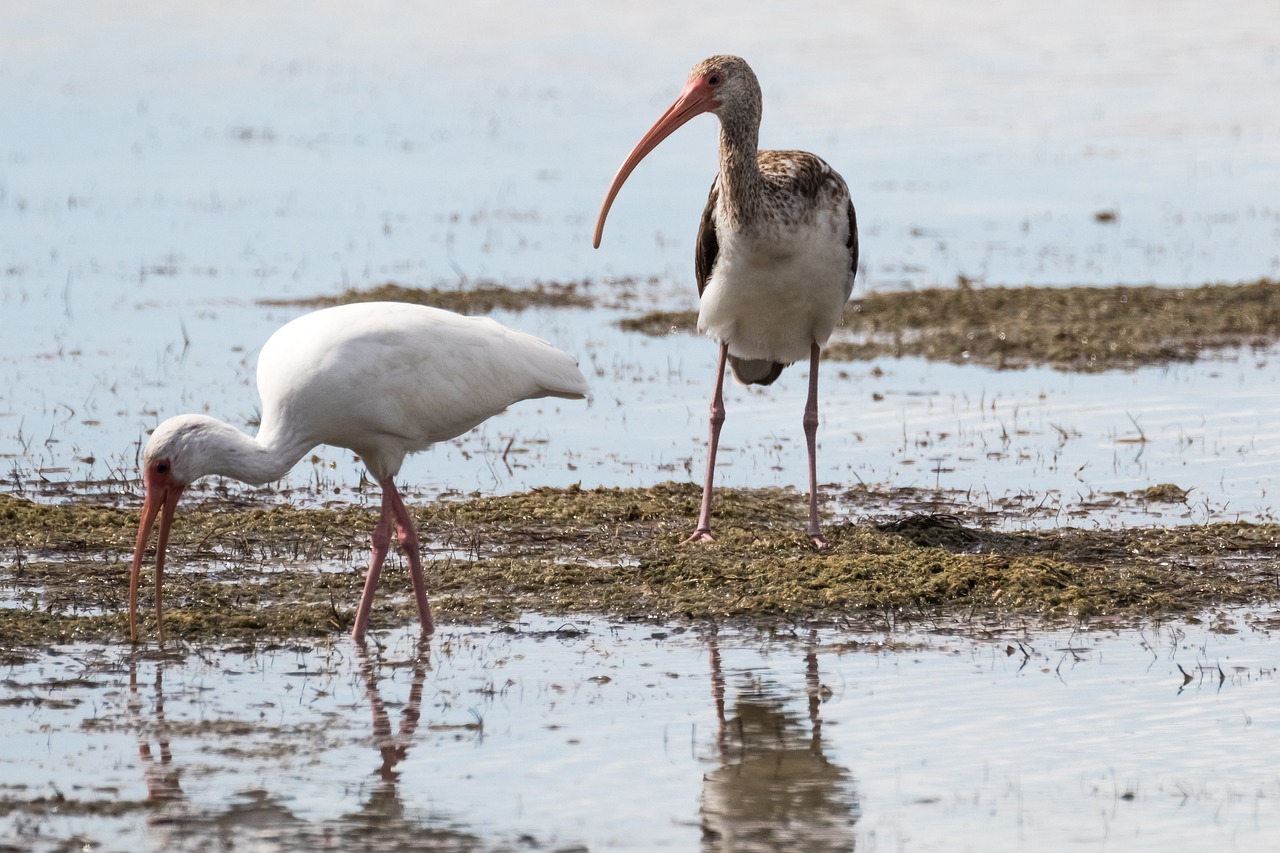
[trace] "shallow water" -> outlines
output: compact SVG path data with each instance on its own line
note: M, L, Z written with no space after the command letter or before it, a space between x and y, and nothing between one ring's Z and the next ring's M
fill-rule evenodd
M383 634L384 646L367 657L344 639L329 645L245 649L194 647L160 656L72 646L6 671L0 717L9 736L0 772L0 838L47 850L69 841L113 849L320 848L562 849L1061 850L1262 849L1274 836L1280 792L1274 768L1280 725L1273 702L1280 654L1264 618L1236 611L1142 629L1032 630L1015 624L899 625L892 632L829 628L785 634L530 617L510 626L449 626L419 653L415 635Z

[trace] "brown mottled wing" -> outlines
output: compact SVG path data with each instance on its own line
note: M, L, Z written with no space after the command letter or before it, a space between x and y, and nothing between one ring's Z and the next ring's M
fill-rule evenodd
M695 262L696 276L699 295L700 297L709 282L718 252L718 243L714 218L714 213L718 199L718 180L713 182L706 207L703 213L697 240Z
M847 301L852 291L853 283L858 270L859 256L859 240L854 206L850 199L848 206L849 235L847 242L852 273L849 278L846 287L845 297Z

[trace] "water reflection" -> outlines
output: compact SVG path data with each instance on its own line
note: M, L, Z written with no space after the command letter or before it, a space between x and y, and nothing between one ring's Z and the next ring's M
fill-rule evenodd
M200 762L202 756L218 749L204 742L205 734L184 721L166 719L165 661L156 662L149 713L138 660L129 661L128 718L137 735L138 751L147 791L146 836L149 849L174 850L245 847L252 849L307 849L314 846L341 849L415 850L437 845L453 849L478 849L484 846L479 836L458 825L456 820L435 810L406 809L399 792L401 766L415 741L429 664L429 644L423 639L410 662L390 662L357 649L360 675L372 718L372 744L378 756L371 793L354 812L313 821L301 813L316 805L288 790L288 782L255 780L259 783L236 791L215 807L205 801L208 790L187 791L183 785L184 770L193 790L204 788L210 776ZM407 699L394 729L388 703L378 684L388 678L387 668L410 666L413 674ZM175 757L175 743L180 751L185 737L188 741L189 765ZM234 720L238 741L230 747L240 750L247 725ZM360 737L361 750L368 739Z
M429 638L422 638L418 644L416 656L412 662L413 675L408 700L401 711L398 731L393 733L390 716L377 684L381 679L380 660L370 657L363 645L356 649L373 720L372 728L374 745L381 757L380 765L375 772L379 779L371 795L358 812L347 818L366 825L375 825L404 819L405 809L399 793L398 784L401 774L396 768L407 756L419 724L425 679L429 668Z
M165 718L163 681L164 665L160 662L156 668L154 687L153 726L144 726L141 722L142 699L139 692L137 661L129 661L129 691L128 714L138 733L138 752L143 767L148 801L153 802L181 801L185 799L180 780L181 770L174 764L167 722ZM157 740L158 762L150 741L148 728L153 729Z
M718 720L716 750L719 767L703 775L702 816L703 849L708 851L761 850L853 851L859 806L850 770L832 762L823 750L821 704L829 693L820 681L817 653L817 633L813 630L805 647L805 689L807 701L807 722L790 708L791 698L780 683L750 670L732 674L736 686L731 716L726 714L727 681L723 672L717 637L713 632L708 641L714 699Z
M137 732L138 750L147 789L146 833L150 849L170 851L207 849L214 838L226 843L292 835L299 826L306 827L283 803L284 798L256 788L238 792L223 809L211 809L192 803L180 782L185 768L175 761L171 742L181 738L173 729L181 730L181 724L171 724L165 714L165 661L157 661L153 686L153 704L149 721L142 716L144 700L140 692L137 660L129 662L130 691L128 713ZM152 737L157 748L152 748Z
M1036 631L975 622L970 632L863 634L834 629L763 641L759 632L725 630L711 639L692 630L585 620L567 632L563 618L525 617L516 631L467 624L436 636L429 660L408 629L362 660L347 641L313 647L199 648L157 658L74 644L8 667L0 684L0 727L8 734L0 761L0 849L209 850L524 850L589 849L816 850L885 849L1058 849L1118 845L1126 850L1272 849L1280 814L1275 687L1280 658L1272 610L1251 608L1201 614L1192 621L1134 628L1095 626ZM483 724L462 723L465 707L483 697ZM843 687L829 699L823 683Z

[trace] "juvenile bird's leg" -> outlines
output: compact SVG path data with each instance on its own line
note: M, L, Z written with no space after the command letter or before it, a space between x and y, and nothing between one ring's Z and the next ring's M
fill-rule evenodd
M370 564L352 633L352 638L358 642L363 642L381 569L389 549L391 532L393 525L393 500L394 488L389 478L382 483L382 501L380 517L371 537L371 555Z
M697 529L685 540L683 544L714 541L710 526L710 519L715 463L720 432L725 418L725 410L723 402L723 385L727 354L727 343L721 343L720 347L715 388L710 409L708 458L700 514Z
M818 511L816 460L816 433L819 420L818 416L817 397L820 348L816 342L811 345L811 360L809 380L809 392L803 418L803 423L808 452L809 478L809 513L808 532L818 550L824 548L829 544L821 532Z
M384 492L390 494L392 501L392 508L401 543L408 561L414 593L419 613L423 635L433 633L433 623L426 591L424 575L420 555L419 541L414 523L408 512L395 486L389 478L384 485Z

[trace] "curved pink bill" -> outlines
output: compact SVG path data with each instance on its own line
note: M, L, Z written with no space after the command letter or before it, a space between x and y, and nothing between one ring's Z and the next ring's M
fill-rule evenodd
M613 202L624 182L641 160L677 129L694 117L717 107L712 89L699 79L689 81L681 95L650 129L635 147L618 170L611 184L597 219L592 247L598 248L601 242L604 223Z
M184 487L176 484L166 477L148 476L146 482L146 490L130 573L129 614L130 642L136 642L137 605L142 563L152 528L158 514L161 518L156 551L155 584L155 604L159 640L164 641L162 614L161 583L168 538L177 503Z

